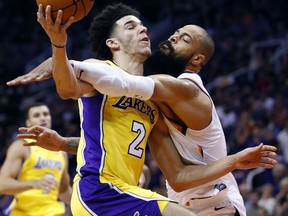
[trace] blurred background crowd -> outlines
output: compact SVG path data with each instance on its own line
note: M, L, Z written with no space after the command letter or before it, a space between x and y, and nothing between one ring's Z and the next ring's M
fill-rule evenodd
M225 0L150 0L140 1L121 1L138 9L141 13L141 18L144 24L148 29L153 48L160 42L166 39L178 28L186 24L196 24L206 29L212 36L216 45L215 53L210 62L199 74L213 99L223 126L227 141L228 154L234 153L242 149L263 143L278 146L279 162L272 171L259 169L233 172L237 180L247 208L248 216L259 215L288 215L288 174L287 170L288 158L288 15L287 11L288 2L283 0L237 0L233 1ZM49 105L53 119L53 129L57 130L62 136L79 136L79 121L77 101L60 99L57 94L52 80L15 87L7 87L6 82L31 70L51 55L50 41L36 20L37 7L35 1L18 2L7 0L0 0L0 7L0 77L0 166L5 157L6 149L16 137L19 126L25 126L23 110L26 104L32 101L44 101ZM88 32L89 24L94 14L101 10L103 6L114 1L103 1L97 0L91 12L81 21L72 25L68 31L69 36L68 47L69 58L79 60L94 57L89 49L88 38ZM146 160L151 172L151 180L149 188L165 195L165 180L148 150ZM70 155L70 173L72 179L75 172L75 156Z

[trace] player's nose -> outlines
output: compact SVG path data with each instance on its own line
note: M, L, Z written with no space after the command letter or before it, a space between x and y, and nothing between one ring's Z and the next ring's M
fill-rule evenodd
M174 35L176 34L172 35L171 35L168 40L173 43L177 42L179 39L179 35Z
M140 33L147 33L148 30L146 29L148 28L142 25L140 28Z

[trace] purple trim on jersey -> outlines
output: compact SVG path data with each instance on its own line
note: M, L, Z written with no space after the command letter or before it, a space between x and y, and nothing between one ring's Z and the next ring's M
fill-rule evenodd
M165 114L165 116L171 123L172 124L176 126L176 129L184 135L186 135L187 130L188 128L184 123L180 124L182 123L177 123L173 120L170 118L168 118Z
M88 212L94 212L94 215L104 216L137 215L136 212L140 212L140 216L161 216L157 200L150 200L142 198L139 196L132 196L131 194L123 193L118 189L111 186L111 183L101 183L99 177L104 162L105 150L102 144L103 133L102 128L103 106L106 99L106 96L99 94L97 96L91 97L82 97L81 100L83 105L82 114L83 112L81 129L82 128L86 145L81 154L84 154L85 164L80 169L80 175L81 177L78 183L80 196L80 202L82 202L83 207L87 209Z
M86 176L79 181L79 186L82 199L87 207L96 214L100 216L110 216L129 215L133 216L138 211L140 214L140 216L162 216L158 204L156 200L148 200L140 199L131 195L126 193L122 193L118 190L109 186L108 184L101 184L98 178L93 176Z
M104 97L101 93L96 96L90 97L82 97L81 99L83 106L83 111L82 109L83 114L82 118L83 118L81 127L83 131L85 143L86 143L85 147L82 153L84 156L85 163L80 169L80 175L83 176L92 174L93 175L99 175L99 171L102 166L102 159L104 151L102 145L102 105Z

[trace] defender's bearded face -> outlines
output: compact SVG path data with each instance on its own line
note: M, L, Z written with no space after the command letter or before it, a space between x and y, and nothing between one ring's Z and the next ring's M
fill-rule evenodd
M145 69L149 71L147 72L150 74L163 74L163 73L171 75L175 77L179 76L185 69L186 64L188 63L189 59L184 58L182 57L176 56L175 51L170 41L168 40L161 43L156 50L153 51L151 56L145 63Z

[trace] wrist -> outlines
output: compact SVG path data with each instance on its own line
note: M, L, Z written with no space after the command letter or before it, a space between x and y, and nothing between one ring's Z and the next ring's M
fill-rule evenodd
M239 163L239 158L237 154L238 153L231 155L229 155L227 156L228 160L228 166L232 167L232 169L239 169L240 167L239 165L242 163Z
M37 180L31 181L27 180L29 181L21 181L23 185L23 187L25 190L36 189L37 189L37 186L36 181L39 181Z
M56 44L51 41L50 41L52 46L53 46L57 48L65 48L66 47L66 43L65 45L60 45Z

